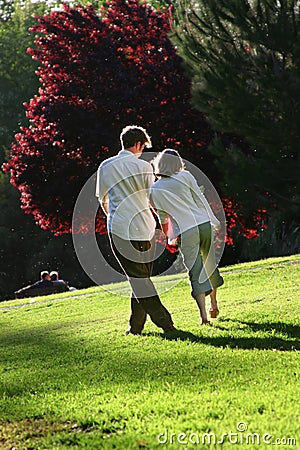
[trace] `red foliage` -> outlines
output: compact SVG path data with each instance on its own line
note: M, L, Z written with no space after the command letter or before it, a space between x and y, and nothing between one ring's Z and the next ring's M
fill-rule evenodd
M119 135L122 127L130 123L138 123L147 128L152 136L156 151L166 146L179 145L184 149L185 156L204 146L210 135L209 127L204 124L203 116L190 107L190 82L185 76L180 60L169 38L169 13L155 11L151 6L139 3L135 0L117 0L106 4L100 15L90 6L71 8L65 4L62 11L53 11L50 15L37 18L37 24L30 30L36 33L36 48L27 50L41 65L38 72L41 85L39 92L26 106L30 126L22 128L16 136L11 148L11 158L4 166L4 171L10 171L12 184L21 191L21 201L24 212L33 214L38 225L57 234L70 232L73 207L83 184L96 170L101 160L119 149ZM97 231L103 228L101 215L97 220ZM82 224L89 229L89 224Z
M233 199L225 198L222 200L226 217L227 225L226 242L229 246L234 244L233 234L236 230L238 234L243 236L248 239L255 239L259 236L260 232L267 228L268 215L266 209L259 209L253 212L253 227L246 226L245 221L243 217L239 212L237 202Z
M37 95L25 106L30 125L21 129L11 147L10 160L4 166L4 171L10 171L12 184L20 190L23 211L33 215L38 226L58 234L72 232L72 214L76 199L85 182L95 171L102 160L118 151L120 130L126 125L133 123L146 127L152 137L155 151L172 146L178 148L184 157L197 164L201 161L201 169L206 171L212 162L206 149L211 137L211 130L204 120L203 115L190 106L191 84L186 76L179 57L168 36L170 29L170 12L155 11L150 5L141 4L136 0L111 0L97 13L92 6L78 6L74 8L64 5L62 11L55 11L45 16L37 18L37 24L30 30L36 34L35 48L27 50L40 64L38 74L41 86ZM257 237L254 230L246 228L238 214L236 203L225 199L225 210L228 222L227 244L232 244L231 230L238 226L243 234L249 238ZM95 228L94 212L91 208L91 213L77 219L74 232L91 233ZM96 218L96 231L105 232L105 219L100 211Z

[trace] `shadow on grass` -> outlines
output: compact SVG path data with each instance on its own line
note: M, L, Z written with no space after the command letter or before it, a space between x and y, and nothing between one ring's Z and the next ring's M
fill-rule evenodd
M255 336L234 337L233 335L234 331L226 329L225 327L219 326L215 326L214 329L230 332L230 335L224 336L199 336L187 331L180 330L172 335L160 334L161 338L168 340L173 340L188 341L201 344L210 345L217 347L225 347L241 349L258 349L284 351L289 351L300 350L300 341L292 338L297 338L300 334L300 330L298 326L291 325L280 323L272 323L260 324L248 322L238 322L247 326L253 331L257 332L261 331L273 333L265 337ZM288 337L287 339L276 336L276 333L285 333ZM148 333L144 336L151 335L157 335L157 333Z
M68 326L68 321L56 326L42 327L38 329L27 329L16 332L8 331L1 334L0 345L3 349L1 358L0 397L7 399L0 404L0 415L7 420L15 417L18 410L19 397L25 397L29 404L28 409L30 416L40 418L46 414L57 414L56 403L46 406L34 398L43 398L50 391L60 396L65 392L75 398L84 390L97 389L108 397L116 386L135 383L138 390L143 376L148 380L167 379L178 383L178 376L182 383L189 383L190 378L185 378L186 374L185 367L193 367L194 372L205 385L211 379L218 356L212 351L202 351L205 345L223 348L244 349L268 349L276 351L292 351L300 348L299 342L270 335L265 337L255 336L252 329L252 336L234 336L234 330L227 330L228 335L217 336L221 331L215 326L216 335L196 335L188 331L181 331L173 336L167 336L158 332L145 333L142 337L122 337L115 342L112 335L108 338L105 334L91 341L80 335L75 338L66 338L64 331ZM168 346L168 351L155 352L155 342L153 342L153 353L147 345L145 352L137 351L136 346L139 340L146 340L151 336L160 339L188 341L198 344L201 354L201 361L190 359L188 349L183 349L184 353L176 352L178 344L173 349ZM224 367L230 367L233 362L239 366L244 366L244 354L228 352L224 357ZM253 354L248 357L254 361L258 358ZM159 349L163 350L160 342ZM58 331L63 334L57 336ZM1 411L4 404L5 409Z
M218 328L224 330L228 328L222 327L222 323L237 323L247 327L255 332L263 332L275 334L283 334L287 335L287 337L291 339L296 338L294 339L299 339L300 335L300 326L292 324L288 324L283 322L269 322L261 323L253 322L228 319L222 319L219 325L218 323Z
M295 338L299 339L300 335L300 326L281 322L261 323L257 323L240 321L240 323L245 325L251 328L254 332L261 331L266 331L286 334L289 338Z

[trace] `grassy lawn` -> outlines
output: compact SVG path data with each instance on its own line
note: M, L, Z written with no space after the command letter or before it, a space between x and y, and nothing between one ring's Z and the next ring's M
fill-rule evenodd
M189 294L190 290L186 276L182 276L160 297L172 313L176 326L185 332L180 339L169 340L148 320L143 337L123 335L129 315L129 299L105 289L96 287L68 294L4 302L0 304L0 446L2 450L42 449L170 449L219 448L256 449L285 448L300 449L299 415L300 393L299 341L300 329L299 283L300 279L300 254L292 257L278 258L222 268L225 284L219 291L220 315L212 327L201 327L197 309ZM164 282L170 283L170 276Z

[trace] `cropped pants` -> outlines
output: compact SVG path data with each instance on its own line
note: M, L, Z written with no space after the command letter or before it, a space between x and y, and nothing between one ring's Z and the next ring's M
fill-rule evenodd
M210 222L206 222L181 233L179 240L179 247L182 254L184 263L188 271L193 297L201 293L209 294L213 288L219 288L224 282L224 281L220 274L216 263L214 247L212 240L212 230Z

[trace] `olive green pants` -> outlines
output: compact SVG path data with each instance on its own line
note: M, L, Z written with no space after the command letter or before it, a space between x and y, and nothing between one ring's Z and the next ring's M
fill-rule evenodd
M180 251L182 254L184 263L188 271L193 297L201 293L209 294L213 288L219 288L224 282L224 281L220 274L216 263L214 247L212 237L212 230L210 222L207 222L190 229L184 232L180 235L179 244Z

